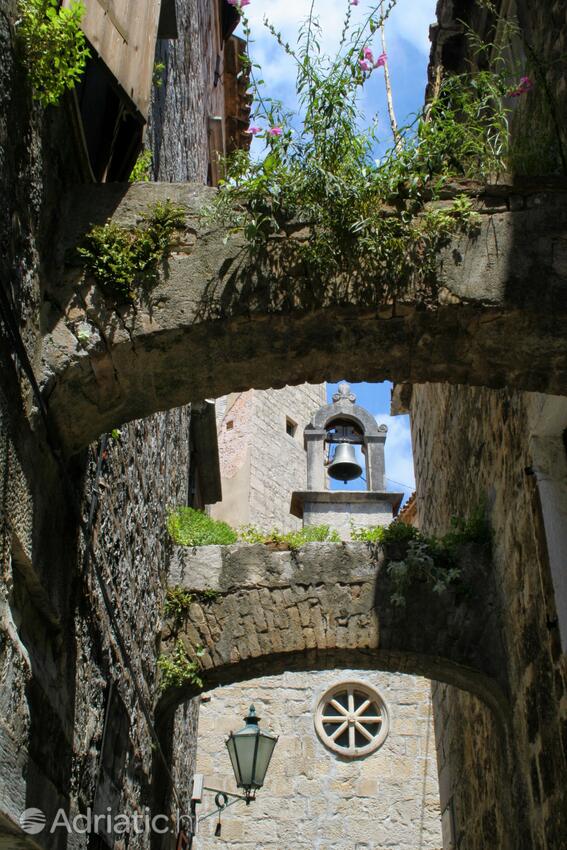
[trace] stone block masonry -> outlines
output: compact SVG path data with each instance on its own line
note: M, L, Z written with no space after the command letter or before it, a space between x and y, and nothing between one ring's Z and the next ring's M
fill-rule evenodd
M567 311L564 282L567 264L562 248L567 230L567 193L564 180L552 178L499 186L451 186L445 204L464 190L470 192L480 216L478 233L455 236L439 256L439 277L429 292L407 292L393 303L357 303L360 297L345 279L323 291L315 306L282 304L271 252L253 271L246 266L243 233L226 240L222 231L205 227L200 214L216 190L194 184L105 184L76 192L61 223L61 245L50 286L49 331L43 342L43 391L48 394L53 423L67 452L77 452L102 432L125 421L194 400L246 389L324 380L340 366L354 380L439 381L560 393L567 387L567 349L562 327ZM124 310L124 325L117 325L113 306L102 301L93 280L83 280L83 269L75 259L72 269L64 264L89 228L111 216L114 222L131 227L151 204L168 199L187 205L186 230L148 304ZM81 347L76 334L84 322L93 329L87 349ZM365 357L361 357L359 340L364 340ZM286 239L298 238L292 228Z
M234 779L224 741L229 731L238 731L249 704L253 702L261 719L261 725L280 735L264 787L250 807L238 804L228 809L222 820L222 842L229 850L288 850L350 850L361 845L369 850L384 850L395 846L396 850L438 850L442 847L434 739L429 684L425 679L395 674L340 669L306 673L294 672L254 679L212 690L200 710L197 771L205 774L207 784L234 791ZM389 711L389 733L381 748L364 758L350 761L328 750L315 732L314 716L319 699L330 686L353 679L369 683L383 698ZM202 822L195 844L196 850L215 850L220 839L214 837L216 817ZM202 813L213 808L213 795L208 795Z
M499 791L508 781L496 763L481 758L501 737L479 703L450 688L439 686L434 699L441 779L441 805L454 817L456 838L466 850L486 850L486 828L498 847L556 849L565 847L567 802L565 777L567 769L567 657L562 651L555 595L561 588L555 585L549 562L553 539L546 536L544 517L546 493L539 482L533 436L540 427L533 411L550 410L541 439L560 441L567 422L566 399L472 388L426 385L413 387L410 404L418 499L419 526L426 532L442 533L450 527L452 515L468 516L483 505L489 519L493 537L492 602L501 609L501 632L508 669L512 735L518 767L511 779L511 798L508 804ZM567 468L567 458L556 457L554 475L561 476ZM520 835L509 828L512 820L520 825ZM482 781L471 783L469 777L482 774Z
M266 533L275 528L280 531L296 530L301 527L301 522L290 514L291 493L306 484L307 464L303 438L303 432L312 415L325 401L325 385L302 385L266 391L253 390L225 397L218 406L224 411L219 424L219 449L223 494L222 502L211 507L212 516L226 521L235 527L251 523Z

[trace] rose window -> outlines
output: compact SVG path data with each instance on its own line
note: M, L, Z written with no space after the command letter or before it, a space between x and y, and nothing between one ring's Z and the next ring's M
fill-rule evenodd
M384 741L388 732L388 714L386 706L378 692L364 682L346 682L335 686L326 692L319 702L316 713L315 722L316 730L323 744L334 752L348 758L359 758L368 755L377 749Z

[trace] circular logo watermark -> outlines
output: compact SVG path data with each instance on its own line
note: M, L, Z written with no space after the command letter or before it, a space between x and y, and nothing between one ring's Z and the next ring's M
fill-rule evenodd
M20 824L23 831L28 834L32 835L36 835L43 831L46 825L46 818L44 813L40 809L34 808L28 808L20 816Z

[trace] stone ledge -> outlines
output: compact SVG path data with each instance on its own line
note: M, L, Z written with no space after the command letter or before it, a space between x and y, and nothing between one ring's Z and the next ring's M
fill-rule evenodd
M292 495L290 511L293 515L302 518L305 502L324 504L335 504L339 505L354 504L372 504L384 502L392 506L392 510L395 515L399 509L404 494L382 491L356 491L338 490L312 491L307 490L303 491L294 491Z
M238 588L281 587L299 584L303 585L349 583L373 580L376 573L376 561L366 543L315 543L306 544L297 550L274 551L268 545L240 543L227 546L213 545L193 548L178 546L174 551L168 576L168 584L189 590L200 591L210 589L225 593Z

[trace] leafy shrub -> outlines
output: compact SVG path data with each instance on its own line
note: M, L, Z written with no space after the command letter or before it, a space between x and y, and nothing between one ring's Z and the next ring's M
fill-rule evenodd
M305 526L301 530L283 533L274 528L266 534L253 525L247 525L238 529L238 540L248 543L279 544L285 545L292 549L296 549L309 542L340 542L339 533L327 525L311 526Z
M68 8L60 6L57 0L19 0L20 18L17 27L18 36L22 47L23 59L33 92L33 96L44 106L57 104L66 90L74 88L82 75L90 53L80 26L85 10L83 3L73 1Z
M185 227L185 209L167 201L151 207L143 217L140 225L132 229L125 228L113 222L95 226L85 237L83 245L77 251L84 261L85 269L94 279L104 293L119 303L133 303L139 297L141 290L152 286L157 282L160 265L165 261L171 250L173 233Z
M338 532L327 525L324 524L316 526L306 526L297 531L287 533L282 536L292 549L300 548L304 544L312 542L326 542L337 543L341 542Z
M161 674L161 690L163 691L170 687L181 687L190 684L194 685L200 688L203 687L203 680L198 662L190 659L180 638L176 643L171 656L161 655L158 659L157 664ZM197 656L202 655L204 650L199 647L196 651Z
M430 585L435 593L442 593L458 581L461 575L459 564L459 551L465 544L474 543L485 546L490 544L490 529L484 513L484 507L480 506L469 519L452 517L452 530L440 538L424 535L416 528L396 520L388 526L381 528L358 529L356 539L380 544L384 550L386 570L392 581L394 589L391 600L394 605L401 606L405 605L405 595L410 585L417 581L423 581Z
M428 582L435 593L442 593L460 578L461 573L458 563L459 551L463 545L474 542L480 545L488 545L490 541L490 530L482 505L467 519L452 517L451 531L440 538L424 535L415 527L396 520L386 526L351 528L352 540L380 545L384 552L386 569L395 589L390 599L394 605L405 606L405 595L410 585L416 581Z
M151 176L152 158L152 152L148 149L141 151L128 178L130 183L137 182L148 182Z
M373 542L392 547L401 544L403 545L417 537L419 533L414 527L396 520L387 526L351 527L351 540L358 541Z
M348 280L348 294L355 292L364 303L381 303L408 291L429 292L436 281L438 253L454 232L474 233L480 220L469 197L461 196L437 210L427 205L442 198L447 183L459 178L486 179L505 170L509 139L507 94L512 82L503 69L441 76L431 99L407 127L393 126L393 145L377 160L377 122L363 123L359 105L364 90L378 65L387 65L384 53L372 68L365 59L375 34L380 31L397 0L376 4L363 24L352 26L349 5L337 54L328 57L321 49L322 34L313 7L299 34L297 49L292 48L270 24L266 24L283 50L296 61L298 110L291 112L264 92L250 65L251 84L255 91L255 113L251 133L265 139L266 153L263 159L244 151L235 151L226 164L226 175L209 215L229 227L243 230L253 258L270 246L282 268L286 288L301 269L307 283L304 290L292 289L291 296L312 299L317 292L328 294L329 280ZM290 222L307 224L302 239L272 239L285 234ZM250 25L243 14L245 36L250 37ZM275 294L285 299L287 291Z
M164 616L168 619L172 620L176 628L180 627L188 618L191 604L197 602L204 604L209 604L218 598L219 592L212 589L206 589L201 591L191 590L178 586L174 586L167 589L164 607Z
M238 538L236 533L227 523L213 519L207 515L190 507L179 507L169 513L167 521L167 529L174 542L179 545L195 547L209 545L228 545L236 542Z

